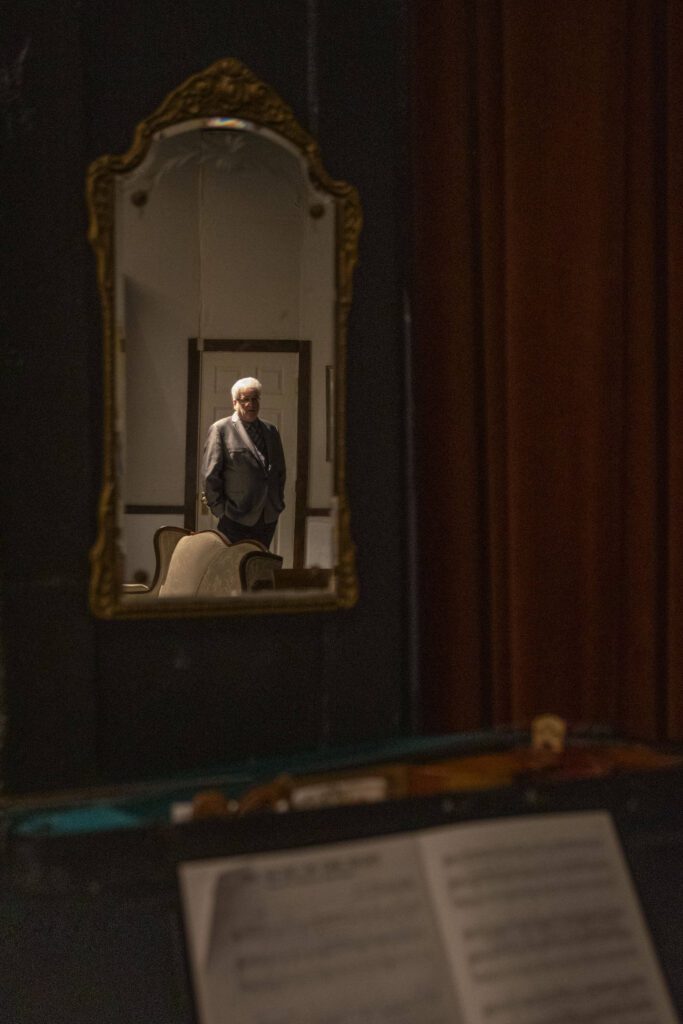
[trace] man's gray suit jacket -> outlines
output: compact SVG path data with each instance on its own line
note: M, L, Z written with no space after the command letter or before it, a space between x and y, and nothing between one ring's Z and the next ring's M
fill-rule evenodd
M284 491L286 471L283 447L278 430L273 424L260 420L267 448L267 461L262 455L251 439L238 414L234 413L231 417L219 420L210 427L205 444L202 468L203 487L207 503L213 514L219 518L224 514L230 519L246 526L254 526L263 512L266 523L275 521L284 508Z

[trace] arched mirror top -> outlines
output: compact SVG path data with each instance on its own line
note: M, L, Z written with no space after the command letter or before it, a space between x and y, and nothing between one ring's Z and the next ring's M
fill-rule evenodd
M223 59L179 86L137 129L127 154L99 157L88 170L89 238L96 254L104 333L104 459L97 541L91 553L91 608L99 617L156 617L327 610L354 604L358 593L345 484L345 397L346 327L361 224L360 202L355 188L326 174L318 146L275 92L235 59ZM244 378L256 378L261 386L257 435L231 386ZM222 440L219 471L207 454L219 433ZM246 461L251 461L268 481L262 494Z

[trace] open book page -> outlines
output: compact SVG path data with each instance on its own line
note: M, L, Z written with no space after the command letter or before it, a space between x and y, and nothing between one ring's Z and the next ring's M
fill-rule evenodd
M200 1024L464 1024L455 1004L450 975L419 860L420 853L413 836L401 836L336 844L314 849L183 864L180 869L181 892Z
M612 821L605 812L587 812L510 818L436 828L412 834L293 851L188 863L180 867L181 893L201 1024L675 1024L676 1020Z
M439 828L418 837L457 987L468 1024L675 1024L677 1018L671 1004L614 827L607 813L589 812L522 817Z

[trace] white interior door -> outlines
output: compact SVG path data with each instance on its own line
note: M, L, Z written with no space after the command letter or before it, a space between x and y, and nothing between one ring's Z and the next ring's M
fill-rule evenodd
M286 460L285 510L280 517L271 550L283 557L285 569L292 567L293 556L297 438L298 380L298 352L223 351L202 351L201 356L198 453L197 510L197 530L214 529L217 521L213 515L201 506L201 466L204 442L211 423L234 413L230 389L236 380L250 375L262 383L260 418L275 425L280 432Z

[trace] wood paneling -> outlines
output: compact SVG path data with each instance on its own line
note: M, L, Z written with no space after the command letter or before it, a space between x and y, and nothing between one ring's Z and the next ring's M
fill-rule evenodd
M3 764L9 787L18 790L166 774L242 758L387 737L403 730L410 630L402 584L405 574L403 444L402 269L398 204L405 108L400 82L404 65L404 6L391 0L342 4L296 0L149 0L10 2L3 5L2 56L7 64L30 38L19 94L8 97L3 138L5 251L2 308L7 348L2 437L5 442L2 551L5 682L9 719ZM349 339L349 481L353 537L359 552L361 600L350 612L337 615L157 622L93 622L87 610L88 550L94 539L101 450L101 332L92 253L87 245L84 185L86 164L100 154L126 151L136 124L179 82L223 56L236 56L278 91L320 141L328 172L359 187L366 219Z

